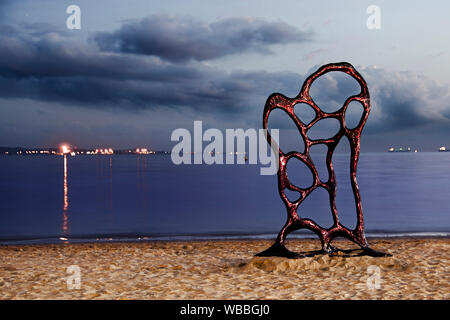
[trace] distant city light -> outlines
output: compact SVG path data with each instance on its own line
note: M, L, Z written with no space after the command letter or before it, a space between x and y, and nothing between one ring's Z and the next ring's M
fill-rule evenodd
M66 145L62 145L61 148L63 154L67 154L70 153L70 148Z
M159 153L168 154L168 152L164 151L155 152L148 148L119 149L115 150L111 148L100 148L80 149L76 147L71 147L71 145L67 143L62 143L56 148L38 148L34 149L14 148L9 148L12 150L0 150L0 155L44 155L56 155L60 156L62 155L66 156L71 155L71 156L86 155L121 155L125 154L148 155L157 154ZM1 149L8 149L6 148L0 148Z
M136 154L152 154L153 152L148 150L147 148L137 148L135 151Z
M104 155L113 154L114 152L114 150L110 148L108 149L97 149L95 150L95 154L100 154Z

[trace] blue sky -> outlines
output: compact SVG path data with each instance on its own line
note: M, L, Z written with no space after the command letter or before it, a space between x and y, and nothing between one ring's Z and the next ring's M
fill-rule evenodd
M447 15L450 4L445 1L411 3L407 1L167 1L81 1L20 0L1 2L2 31L0 37L0 78L3 88L0 92L0 146L51 146L67 140L78 146L108 145L114 147L124 147L144 144L156 148L171 148L170 132L177 127L191 128L194 120L203 120L205 125L219 128L258 127L265 100L270 93L278 91L288 96L295 96L305 78L320 65L331 62L347 61L353 64L367 80L372 97L372 111L364 134L362 151L384 150L391 145L410 145L421 150L432 150L441 145L450 145L449 53L450 25ZM69 4L79 4L82 14L82 30L66 30L65 23L67 18L66 9ZM371 3L381 7L381 30L368 30L366 9ZM339 100L345 92L325 93L333 90L333 79L327 79L317 88L318 94L328 96L331 102ZM129 47L116 47L126 41ZM198 51L199 45L205 45L206 49ZM163 95L164 90L169 90L171 94ZM150 74L159 79L149 79Z

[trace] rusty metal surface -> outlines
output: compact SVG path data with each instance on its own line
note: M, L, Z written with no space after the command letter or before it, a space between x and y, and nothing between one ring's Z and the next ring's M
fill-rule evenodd
M278 108L284 110L294 122L302 137L305 147L304 152L294 152L285 153L279 147L278 191L287 209L287 219L286 223L280 232L274 245L270 248L258 254L260 256L277 256L298 257L296 253L289 251L285 246L285 239L290 232L303 228L309 229L320 237L323 252L331 253L337 250L330 244L335 237L344 237L359 245L366 254L377 256L386 255L370 248L364 234L364 220L360 194L356 176L360 149L360 137L370 112L370 97L366 82L350 63L343 62L324 65L306 79L299 94L295 98L290 98L278 93L270 94L265 106L263 116L263 128L267 129L269 116L272 110ZM350 169L351 183L356 205L357 221L355 229L349 229L340 223L336 205L336 179L332 161L333 152L343 136L348 138L350 144L351 154ZM352 77L359 83L361 90L359 94L347 98L342 107L335 112L327 113L320 109L310 96L310 87L317 78L331 71L344 72ZM313 220L301 217L299 213L301 203L318 187L322 187L328 191L330 204L334 223L330 228L324 228L320 226ZM287 163L291 158L295 158L303 162L311 171L313 175L313 184L308 188L301 188L292 184L288 177L286 169ZM312 140L308 137L307 131L319 121L327 118L333 118L338 120L340 124L340 129L332 138ZM328 173L328 181L321 181L317 169L312 160L309 153L311 146L322 143L328 147L326 162ZM351 101L357 101L363 106L364 110L360 121L356 127L352 129L346 128L345 115ZM315 110L316 114L315 118L308 124L303 123L294 112L294 106L300 103L305 103ZM285 193L286 189L300 193L299 199L292 201L287 198ZM270 145L276 144L267 131L267 140Z

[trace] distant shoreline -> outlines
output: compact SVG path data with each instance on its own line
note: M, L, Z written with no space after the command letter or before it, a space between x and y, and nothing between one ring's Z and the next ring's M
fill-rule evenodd
M180 242L205 241L209 242L232 241L257 241L274 240L278 234L238 234L234 235L230 234L226 235L179 235L139 236L118 236L80 237L70 237L66 238L60 237L35 238L31 237L26 239L0 239L0 246L10 246L47 245L70 244L91 244L114 243L141 243L164 242ZM375 240L384 239L450 239L450 232L410 232L388 233L366 233L366 238ZM298 240L311 240L318 239L315 235L307 234L291 234L287 239Z
M153 151L146 148L137 148L115 149L115 150L108 148L75 148L72 150L70 150L66 153L69 155L73 153L72 155L140 155L165 155L170 154L170 152L162 150ZM35 148L13 147L4 147L0 146L0 155L9 156L37 156L35 155L44 156L60 156L64 155L59 148Z
M39 149L41 148L29 149L23 148L19 149L15 148L7 149L0 147L0 156L45 156L62 156L63 154L59 153L58 149L53 148L49 149ZM106 156L129 155L140 155L138 156L146 155L150 156L157 155L171 155L171 151L154 151L147 153L138 153L132 150L133 149L116 150L112 153L97 153L87 154L88 150L92 149L76 149L76 156ZM416 152L410 151L361 151L360 154L413 154L436 153L450 153L450 149L448 150L442 150L420 151ZM341 151L343 152L336 152L336 154L347 154L348 152ZM312 154L319 154L322 152L312 152Z

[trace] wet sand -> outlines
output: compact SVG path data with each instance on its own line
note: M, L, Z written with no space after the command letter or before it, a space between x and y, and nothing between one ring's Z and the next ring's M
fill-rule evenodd
M50 245L0 246L0 299L450 299L450 238L407 239L370 239L369 243L375 249L391 253L392 257L375 258L366 256L324 255L295 259L253 257L257 253L270 246L271 241L255 240L174 242L70 244ZM296 252L319 250L319 240L290 240L287 247ZM78 266L80 271L80 288L76 289L77 282L70 279L77 267L67 270L72 265ZM339 248L356 248L345 240L332 242Z

